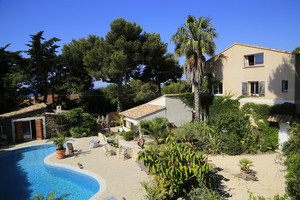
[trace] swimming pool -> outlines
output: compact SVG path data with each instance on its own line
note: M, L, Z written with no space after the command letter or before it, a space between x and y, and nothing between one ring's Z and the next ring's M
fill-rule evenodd
M64 194L71 194L66 199L79 200L89 199L98 192L100 186L97 180L91 177L78 172L61 167L55 167L44 164L44 158L55 151L55 147L51 147L54 145L40 145L16 150L0 155L0 199L7 200L20 200L31 199L34 194L41 194L45 196L52 191L57 191L56 193L57 197Z

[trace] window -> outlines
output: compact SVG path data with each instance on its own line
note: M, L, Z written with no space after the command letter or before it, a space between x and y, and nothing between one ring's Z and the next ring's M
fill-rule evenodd
M284 92L288 92L288 81L286 80L282 80L282 91Z
M258 94L258 88L259 90L258 82L249 82L249 88L250 86L249 91L250 96L257 96Z
M264 59L263 54L257 54L255 55L251 55L245 56L245 65L246 67L250 66L254 66L261 65L264 63Z
M264 81L253 81L249 82L243 82L242 85L242 95L245 96L265 96L265 85Z
M223 84L221 82L217 82L213 84L213 93L216 94L223 94Z

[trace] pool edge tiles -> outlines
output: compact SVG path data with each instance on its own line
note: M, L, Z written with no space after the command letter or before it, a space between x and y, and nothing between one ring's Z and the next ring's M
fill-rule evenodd
M50 157L51 157L55 155L55 152L49 155L44 159L44 163L47 165L54 167L60 167L65 168L69 170L72 170L76 172L81 173L85 175L87 175L97 180L100 186L99 190L98 191L95 195L90 198L90 200L96 200L100 198L103 194L105 191L107 186L106 183L105 179L99 175L93 172L83 169L79 169L76 167L70 165L58 163L50 161Z

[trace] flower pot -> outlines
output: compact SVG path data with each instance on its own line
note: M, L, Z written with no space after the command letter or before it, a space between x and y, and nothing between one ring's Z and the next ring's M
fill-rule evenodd
M242 173L248 174L252 171L249 170L249 171L240 170Z
M65 157L65 155L66 149L60 150L56 149L57 158L60 159L64 159Z

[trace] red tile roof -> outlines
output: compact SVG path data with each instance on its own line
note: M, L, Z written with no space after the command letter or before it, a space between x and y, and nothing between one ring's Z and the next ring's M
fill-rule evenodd
M33 111L45 108L47 107L47 105L43 103L39 103L41 104L37 104L30 106L14 111L7 113L1 114L0 117L1 118L11 117L17 115Z
M166 108L163 106L151 105L147 104L143 104L139 106L138 106L122 112L119 114L133 119L137 119L150 114L164 109Z
M39 103L35 101L35 97L33 96L28 99L24 100L22 104L33 105L31 104ZM80 98L79 94L70 94L65 96L71 100L79 99ZM46 104L49 105L53 104L53 100L52 95L48 95L47 98ZM38 97L39 101L43 101L44 97L45 96L40 96ZM59 95L55 94L54 97L55 101L57 99Z

